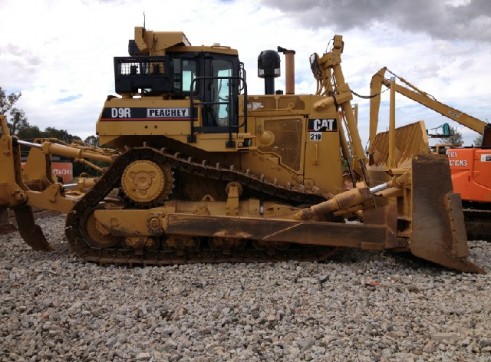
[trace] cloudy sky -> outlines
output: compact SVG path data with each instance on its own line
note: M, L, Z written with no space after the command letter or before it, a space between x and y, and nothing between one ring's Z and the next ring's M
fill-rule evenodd
M335 34L342 34L344 39L343 70L351 89L360 94L369 94L370 77L384 65L443 102L483 120L491 121L491 0L206 0L155 1L123 0L32 0L28 2L13 0L0 0L0 86L7 92L23 92L18 106L26 112L29 122L43 129L51 125L83 138L95 133L95 123L107 95L114 93L112 56L127 56L127 41L133 37L134 26L143 26L143 12L146 16L146 28L157 31L184 31L193 45L208 45L219 43L237 48L247 70L249 94L263 93L263 82L257 78L257 57L260 51L280 46L296 50L296 93L315 93L315 86L308 61L309 55L315 52L322 54ZM471 145L477 134L400 95L397 99L397 121L400 125L423 119L429 129L447 122L464 134L465 145ZM359 105L360 133L365 144L368 137L368 101L355 97L354 102ZM385 91L380 115L381 123L379 129L386 130L389 94ZM277 88L282 88L282 79L277 82Z

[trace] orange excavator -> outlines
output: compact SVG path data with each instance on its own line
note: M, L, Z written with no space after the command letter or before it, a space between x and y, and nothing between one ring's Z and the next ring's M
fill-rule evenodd
M491 240L491 124L476 118L436 100L433 96L421 90L403 78L384 67L374 74L371 81L371 95L370 114L372 127L378 123L378 118L382 85L415 101L482 135L482 143L480 147L447 147L446 152L449 162L454 191L460 194L463 202L467 233L469 239L480 239ZM389 72L393 77L394 81L384 77L385 72ZM375 136L375 130L370 130L370 137L371 141ZM404 85L395 82L395 78L399 79Z

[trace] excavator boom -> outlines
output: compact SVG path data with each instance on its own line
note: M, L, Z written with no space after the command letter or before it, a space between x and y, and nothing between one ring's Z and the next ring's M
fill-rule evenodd
M491 240L491 125L470 115L438 101L434 97L418 88L403 78L384 67L372 76L371 83L370 118L370 154L374 153L373 144L377 129L382 87L385 86L391 90L391 94L397 92L442 115L482 135L482 147L463 148L459 147L446 147L446 152L449 161L453 186L454 190L461 195L465 208L465 218L468 237L474 239L484 239ZM393 81L385 78L386 71L393 75ZM396 83L395 78L399 79L403 84Z
M388 88L395 85L395 91L454 121L465 126L481 135L485 133L486 127L490 127L488 123L452 107L439 101L429 94L416 87L402 77L397 76L385 67L384 67L372 76L371 85L370 117L371 121L370 136L374 136L377 128L380 103L380 96L382 89L382 84ZM394 76L403 82L406 86L397 83L393 83L384 76L386 72L390 72Z

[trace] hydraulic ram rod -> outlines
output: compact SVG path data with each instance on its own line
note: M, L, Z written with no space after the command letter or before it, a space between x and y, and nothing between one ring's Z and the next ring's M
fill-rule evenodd
M83 149L78 148L50 142L44 142L41 144L18 140L18 144L42 150L43 153L53 155L58 155L75 159L83 159L85 158L100 161L107 163L112 163L113 161L112 157L98 153L91 152Z

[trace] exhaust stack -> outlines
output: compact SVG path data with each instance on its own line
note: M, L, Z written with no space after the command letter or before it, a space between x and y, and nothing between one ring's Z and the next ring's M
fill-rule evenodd
M295 50L288 50L282 47L278 46L278 52L285 54L285 88L286 94L295 94L295 56Z

